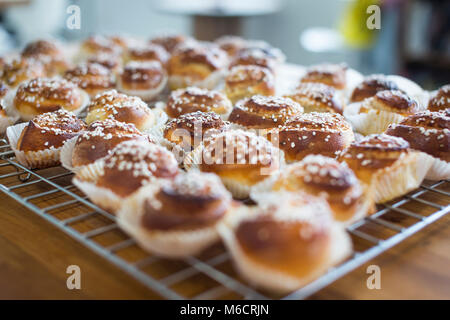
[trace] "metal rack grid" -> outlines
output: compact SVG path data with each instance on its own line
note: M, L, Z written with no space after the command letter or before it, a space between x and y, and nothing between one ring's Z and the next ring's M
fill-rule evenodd
M259 291L247 284L234 272L229 255L220 243L197 257L192 257L179 261L163 259L147 253L138 247L136 242L118 228L114 216L91 203L71 182L72 173L61 167L41 170L29 170L15 161L15 157L6 140L0 140L0 190L135 278L161 297L171 299L223 299L232 298L255 299L304 299L377 256L450 212L450 180L431 183L424 183L420 188L393 202L380 206L376 213L346 228L352 237L355 250L353 256L343 263L327 271L324 275L302 288L285 296L274 296L267 292Z

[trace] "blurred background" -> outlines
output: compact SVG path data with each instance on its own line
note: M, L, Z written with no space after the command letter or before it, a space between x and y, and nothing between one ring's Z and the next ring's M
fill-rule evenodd
M427 89L433 89L440 85L450 82L450 1L446 0L0 0L0 55L37 38L54 37L70 40L82 39L91 34L128 34L148 38L165 33L182 33L204 40L211 40L223 34L235 34L251 39L262 39L281 49L286 54L288 62L307 65L323 62L344 62L365 74L379 73L404 75L413 79ZM369 30L365 24L371 13L365 12L370 5L378 5L381 9L381 29ZM67 10L73 4L80 8L80 29L67 28L67 20L71 13Z

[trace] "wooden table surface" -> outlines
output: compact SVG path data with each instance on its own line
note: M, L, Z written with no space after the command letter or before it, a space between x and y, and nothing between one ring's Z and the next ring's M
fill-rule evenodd
M89 250L4 194L0 193L1 210L0 217L0 299L149 299L158 298L155 294L129 276ZM316 299L450 299L450 214L402 243L313 296ZM66 269L68 265L79 265L82 271L81 290L68 290L66 286ZM381 290L369 290L366 285L367 278L366 269L368 264L375 264L381 267Z

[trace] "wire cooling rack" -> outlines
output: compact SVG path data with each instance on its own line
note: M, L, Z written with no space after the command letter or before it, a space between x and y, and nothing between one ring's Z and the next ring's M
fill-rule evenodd
M355 252L352 257L343 263L331 269L321 277L302 288L285 296L275 296L267 292L259 291L243 281L235 272L229 255L221 244L217 244L198 257L191 257L184 260L168 260L151 255L138 247L135 241L120 230L115 221L115 217L92 203L72 184L72 173L61 167L39 170L29 170L17 162L6 140L0 140L0 190L112 263L142 283L159 296L170 299L279 299L304 299L360 266L442 217L450 211L450 180L431 183L425 182L420 188L393 202L379 206L376 213L346 228L352 237Z

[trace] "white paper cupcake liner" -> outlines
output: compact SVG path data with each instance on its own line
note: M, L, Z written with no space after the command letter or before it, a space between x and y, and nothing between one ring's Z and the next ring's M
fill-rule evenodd
M366 113L359 113L361 102L351 104L345 108L344 112L344 116L351 124L355 131L365 135L383 133L388 128L389 124L400 123L404 118L404 116L395 113L382 110L370 110Z
M440 159L427 154L425 155L430 159L431 165L429 170L427 174L426 175L425 179L437 181L442 180L450 179L450 163L446 161Z
M8 127L6 133L12 150L14 151L17 161L24 166L30 169L38 169L50 167L59 165L60 161L59 159L60 151L62 147L43 150L37 151L24 151L18 150L18 142L21 134L24 129L29 123L21 123L16 125Z
M156 88L152 89L144 90L128 90L123 88L121 77L117 77L117 90L128 95L134 96L138 96L139 97L145 101L150 101L156 98L165 88L167 84L168 80L168 76L166 74L160 84Z
M392 166L376 174L373 181L374 195L374 199L376 203L383 203L401 196L413 190L418 188L424 179L433 161L428 156L421 152L413 152L408 155L400 159Z
M117 223L123 230L136 240L141 247L154 254L168 258L181 258L196 255L208 247L217 242L220 238L215 225L203 228L183 231L151 231L142 226L141 218L143 214L142 209L143 205L143 201L148 194L146 189L144 188L133 196L128 198L123 204L121 209L118 213Z
M76 177L72 181L75 186L79 189L86 195L87 195L92 202L101 208L111 213L116 214L121 207L124 199L120 197L108 189L96 186L94 182L84 181Z
M152 108L151 110L155 117L155 122L152 127L142 131L145 133L149 133L153 135L158 134L162 134L162 133L169 118L165 111L163 109L157 108Z
M336 224L332 226L331 234L332 240L328 258L321 267L317 268L313 272L306 276L300 277L295 277L282 272L262 265L247 257L247 256L240 247L235 238L234 229L237 224L234 226L227 223L221 223L218 227L219 232L223 241L231 254L235 265L242 276L252 285L266 289L282 293L290 292L300 288L317 278L329 268L345 260L352 253L352 246L350 238L343 228Z
M170 75L168 80L170 89L173 90L180 88L186 88L184 87L194 86L207 89L215 89L219 84L222 80L223 76L223 72L220 70L211 73L209 76L202 80L198 81L193 80L188 77L176 75Z
M426 109L428 100L429 99L429 95L427 91L422 89L419 85L407 78L397 75L387 75L386 78L394 82L398 85L399 89L405 92L409 96L415 99L419 104L422 109Z

